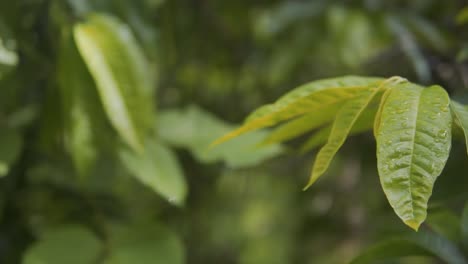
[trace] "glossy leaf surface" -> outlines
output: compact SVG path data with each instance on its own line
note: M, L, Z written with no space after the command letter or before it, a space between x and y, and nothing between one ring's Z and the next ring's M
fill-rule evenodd
M428 200L432 193L434 183L444 167L451 147L451 126L452 122L449 105L450 101L446 92L441 87L435 86L425 88L409 83L405 83L394 87L388 97L382 110L379 130L377 134L377 149L378 167L381 183L387 198L397 214L407 225L416 230L425 219Z
M367 90L361 91L357 97L345 103L338 113L335 119L329 135L328 141L325 146L323 146L317 155L309 182L306 187L307 188L311 186L327 169L336 153L340 149L358 118L374 97L379 91L380 86L369 86Z
M320 80L306 84L297 88L280 98L275 103L263 106L252 113L241 127L218 139L214 144L218 144L247 132L261 128L271 126L288 119L310 112L320 112L332 105L339 105L355 97L360 91L367 90L368 85L373 84L377 85L384 79L353 76L339 78Z

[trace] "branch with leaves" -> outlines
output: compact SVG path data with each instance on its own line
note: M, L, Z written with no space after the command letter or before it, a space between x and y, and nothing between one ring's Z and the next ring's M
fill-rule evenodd
M445 166L451 147L452 123L462 128L468 144L468 107L451 100L445 90L439 86L424 87L410 82L400 77L392 77L387 79L355 76L337 78L315 81L296 88L273 103L260 107L250 115L242 126L217 140L213 144L218 144L250 131L280 124L271 133L265 143L280 142L303 134L312 130L317 130L305 144L306 149L321 143L327 138L326 142L317 154L309 182L305 189L309 187L326 172L333 158L344 143L348 135L373 129L377 144L377 165L383 190L395 212L406 224L416 231L427 217L427 206L435 182Z

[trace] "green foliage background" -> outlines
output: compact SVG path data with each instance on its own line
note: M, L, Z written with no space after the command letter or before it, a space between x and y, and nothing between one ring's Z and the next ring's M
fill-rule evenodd
M0 2L0 176L0 263L120 263L347 263L369 245L376 246L355 263L362 263L383 252L401 256L401 247L437 257L400 258L400 263L461 263L468 250L465 243L461 253L450 244L463 241L461 233L467 233L468 209L460 220L462 208L468 199L466 149L454 142L448 164L438 180L429 204L429 218L417 237L399 221L388 204L381 189L376 167L375 143L371 133L358 134L348 140L325 176L306 192L301 191L308 179L310 162L317 152L298 153L296 139L281 145L257 146L266 136L265 131L253 132L212 149L207 148L213 140L231 130L257 106L272 102L291 89L309 81L334 76L353 74L388 77L398 75L423 85L440 84L457 101L468 104L468 59L467 3L463 1L393 1L373 0L351 1L263 1L77 0L19 0ZM433 241L446 247L440 251L427 241ZM401 233L399 239L385 240ZM459 221L466 225L460 230Z

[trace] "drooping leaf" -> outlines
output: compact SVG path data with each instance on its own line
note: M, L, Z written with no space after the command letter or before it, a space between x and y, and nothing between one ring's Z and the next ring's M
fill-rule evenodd
M101 252L102 247L101 243L96 237L96 236L86 229L80 226L64 226L46 232L40 239L27 250L23 258L23 264L61 264L65 263L70 264L85 264L96 263Z
M451 109L456 123L462 130L464 134L465 138L465 142L467 150L467 154L468 152L468 106L463 105L457 102L452 100L451 103Z
M442 171L448 157L451 144L451 126L452 122L449 105L450 101L448 96L444 89L438 86L432 86L425 89L410 82L393 87L382 110L379 130L377 134L377 149L378 167L381 183L387 198L397 214L407 225L416 230L425 219L427 214L427 205L435 181Z
M320 112L331 105L339 105L357 96L359 92L367 89L367 86L373 84L378 85L384 80L380 78L376 78L353 76L346 77L320 80L306 84L297 88L280 98L275 103L266 105L259 108L252 113L241 127L231 132L216 140L213 144L218 144L250 131L265 127L272 126L282 121L304 114L311 112Z
M362 91L354 98L346 102L339 111L333 123L327 143L321 148L316 157L309 182L305 188L310 187L328 168L333 158L345 141L356 121L375 96L379 91L381 87L380 85L373 85Z
M367 108L359 117L356 121L349 133L349 135L354 135L365 132L372 129L374 120L376 116L377 108ZM304 153L308 151L326 143L331 131L332 126L328 125L312 135L301 147L301 153Z
M115 228L111 234L109 251L110 251L109 257L103 262L106 264L152 264L156 263L173 264L183 264L185 257L184 249L181 241L175 234L163 226L152 224L145 224L140 226L135 226Z
M0 177L7 175L9 171L11 166L16 160L22 148L23 142L22 135L21 137L20 131L16 130L6 127L0 127Z
M182 169L176 156L170 149L160 143L156 142L153 138L146 142L144 152L140 153L124 147L119 154L122 161L132 175L166 199L172 203L180 206L184 204L187 193L187 186Z
M232 130L234 126L223 121L196 106L190 106L183 110L167 110L160 113L158 120L158 128L159 134L163 140L176 147L180 147L188 149L199 161L206 163L220 161L224 161L229 167L236 168L251 166L281 153L283 149L277 144L273 144L266 146L257 146L261 141L265 139L267 132L263 131L257 131L243 135L230 141L212 148L208 147L216 138Z
M435 257L447 263L454 264L466 264L467 262L457 247L450 241L436 234L425 231L424 231L407 236L392 238L377 244L371 247L352 260L350 264L370 264L385 260L392 260L403 257L410 256L430 256Z
M74 35L79 51L96 83L99 94L105 110L110 121L124 141L130 145L134 150L139 151L143 150L143 142L154 120L153 94L153 88L152 79L147 71L148 65L141 50L127 25L123 24L115 18L107 15L95 15L90 16L86 22L76 25L74 29Z

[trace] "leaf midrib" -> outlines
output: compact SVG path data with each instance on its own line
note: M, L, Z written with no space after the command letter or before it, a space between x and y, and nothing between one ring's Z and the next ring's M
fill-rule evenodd
M414 151L416 143L416 134L418 130L418 126L419 110L421 103L421 97L424 90L423 90L418 94L418 98L417 107L415 113L416 113L414 121L415 122L414 127L415 128L412 137L412 146L410 154L410 168L408 177L409 179L409 189L411 196L411 215L413 220L415 219L414 206L414 196L412 186L412 181L411 176L413 172L413 165Z

